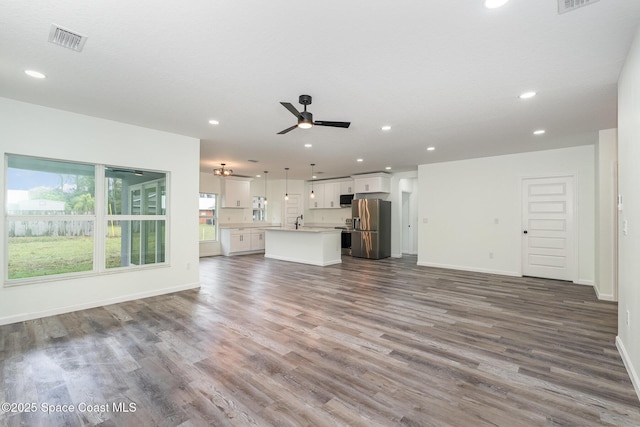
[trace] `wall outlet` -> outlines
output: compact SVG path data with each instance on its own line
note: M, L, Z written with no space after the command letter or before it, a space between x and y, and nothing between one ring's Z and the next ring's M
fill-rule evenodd
M489 259L493 259L494 258L494 254L493 252L489 252Z
M187 263L186 265L186 269L189 270L191 269L191 263Z
M429 222L428 218L423 218L422 222L425 224L427 224Z
M499 218L494 218L494 224L499 224Z

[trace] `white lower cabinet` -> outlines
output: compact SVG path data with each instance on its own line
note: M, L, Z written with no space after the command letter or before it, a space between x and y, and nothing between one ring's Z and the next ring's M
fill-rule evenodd
M263 231L256 230L252 230L251 237L251 250L254 251L264 251L265 249L265 232Z
M264 242L264 230L248 228L223 228L221 231L221 246L223 255L227 256L248 253L264 252L265 247Z

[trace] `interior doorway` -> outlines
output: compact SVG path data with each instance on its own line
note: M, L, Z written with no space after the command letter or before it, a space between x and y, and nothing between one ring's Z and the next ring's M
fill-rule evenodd
M574 192L574 176L558 176L556 177L526 178L522 180L522 275L527 276L573 281L575 277L574 236L575 213Z
M411 254L413 255L417 253L415 246L415 225L413 224L412 215L411 202L413 193L402 191L402 253L407 254Z
M295 227L295 223L297 218L302 214L303 210L301 196L300 194L288 194L288 200L284 200L284 223L286 227Z

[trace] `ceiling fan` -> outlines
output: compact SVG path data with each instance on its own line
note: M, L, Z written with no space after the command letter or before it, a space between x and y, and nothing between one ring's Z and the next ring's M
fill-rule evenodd
M309 95L299 95L299 103L304 106L304 112L299 112L291 103L285 102L280 102L283 106L298 118L298 123L295 125L281 131L277 134L285 134L298 127L304 129L312 128L315 125L320 126L324 126L346 128L350 127L350 122L324 121L313 121L313 114L307 111L306 107L312 103L312 97Z

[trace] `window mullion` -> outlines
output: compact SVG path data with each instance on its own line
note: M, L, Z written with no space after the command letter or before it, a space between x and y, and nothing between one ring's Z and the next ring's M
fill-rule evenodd
M105 186L105 167L102 165L96 165L95 172L95 195L94 208L96 219L94 237L94 271L101 272L105 270L106 233L105 224L106 191Z

